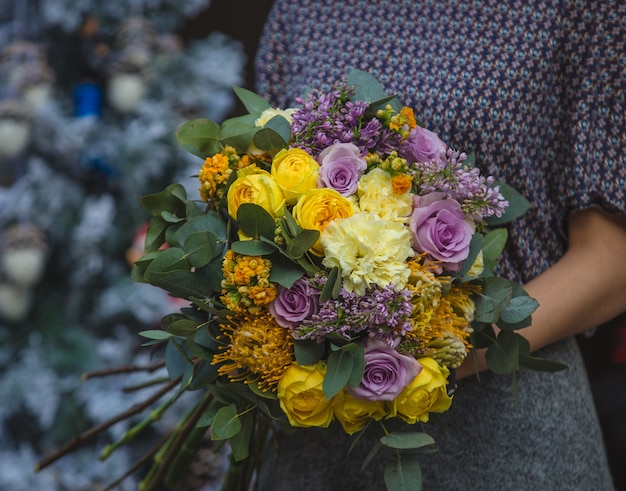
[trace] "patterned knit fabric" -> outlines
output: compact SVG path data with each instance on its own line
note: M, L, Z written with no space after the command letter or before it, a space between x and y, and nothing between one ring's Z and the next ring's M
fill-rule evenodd
M534 208L512 226L501 273L524 283L552 265L566 250L566 218L572 210L598 205L612 212L626 213L626 5L625 1L559 0L477 0L455 1L427 0L344 0L288 1L277 0L269 17L256 60L257 90L276 106L287 107L309 87L327 88L344 79L351 67L367 70L381 81L388 93L396 93L404 104L414 107L420 120L454 146L476 153L482 170L515 187L530 200ZM520 411L513 410L510 379L483 374L480 383L473 379L461 381L451 411L443 416L448 432L429 426L439 445L439 453L423 458L426 490L608 490L612 488L584 369L573 339L545 348L540 355L567 363L571 369L554 375L523 371L520 378ZM278 467L271 467L269 490L383 490L379 460L363 472L359 469L367 448L345 457L347 445L339 432L302 431L280 441Z

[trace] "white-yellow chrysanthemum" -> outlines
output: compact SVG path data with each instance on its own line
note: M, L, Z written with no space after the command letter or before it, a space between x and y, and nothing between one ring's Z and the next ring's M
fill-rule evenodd
M276 108L269 108L264 110L261 114L255 121L255 126L260 127L264 127L273 117L278 116L282 116L290 125L292 121L292 115L296 112L295 108L282 109Z
M323 265L329 268L338 266L342 272L345 290L361 295L369 285L377 285L383 288L390 284L396 286L405 286L410 273L406 260L414 254L411 244L410 232L406 226L399 222L382 219L374 213L361 212L347 218L333 221L326 226L320 238L324 251Z
M392 181L392 176L387 172L378 168L374 168L368 173L362 176L358 184L358 188L357 192L359 200L359 207L361 211L375 213L381 218L388 220L398 220L403 221L412 213L412 201L411 192L407 192L400 194L394 193Z

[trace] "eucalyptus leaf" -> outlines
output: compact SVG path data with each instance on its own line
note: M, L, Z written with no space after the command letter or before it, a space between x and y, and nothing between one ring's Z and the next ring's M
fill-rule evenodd
M208 231L201 231L192 234L187 237L184 243L184 249L190 263L193 267L198 268L207 265L215 257L215 253L217 241L216 235Z
M165 340L171 338L172 336L171 334L165 331L161 330L145 330L138 333L138 334L143 337L150 339L157 340Z
M435 440L429 435L423 432L395 432L382 436L379 441L385 446L396 449L415 449L431 445L435 445Z
M351 378L352 373L354 366L354 360L348 351L337 350L329 355L327 361L327 371L322 386L325 397L329 400L343 389Z
M271 257L272 268L271 266L269 281L276 283L286 288L290 288L297 281L304 276L304 271L299 265L279 254L276 254Z
M503 183L496 183L499 187L501 193L504 197L509 202L509 206L505 210L504 214L500 217L493 216L485 218L485 222L490 226L494 226L504 224L512 221L518 218L531 208L531 204L527 199L511 186Z
M534 298L527 296L521 296L512 298L509 304L504 310L501 315L501 320L509 324L513 324L521 322L528 318L537 308L539 304Z
M325 344L310 340L296 340L294 343L294 350L296 360L299 365L313 365L320 361L324 355L326 349Z
M246 413L240 417L242 424L242 429L230 439L230 445L233 458L237 461L242 461L250 455L250 445L255 423L254 415L251 413Z
M487 363L490 370L499 375L510 374L516 372L519 368L519 341L520 335L511 331L500 331L495 344L491 346L487 349L486 356Z
M185 189L181 184L175 183L169 185L163 190L160 192L146 195L140 198L140 201L143 207L155 217L160 216L163 211L168 211L173 214L184 211L186 204L187 198Z
M320 235L320 231L306 229L302 230L289 241L286 251L286 254L293 259L298 259L308 252L311 247L316 243Z
M264 237L270 240L274 239L276 227L276 223L270 214L260 206L252 203L245 203L240 205L237 211L237 222L241 230L248 236L257 239Z
M224 440L229 439L236 435L241 429L242 425L237 412L236 404L230 404L223 407L218 410L211 426L211 440Z
M341 284L341 277L339 274L339 268L335 266L329 271L326 282L324 286L320 295L320 302L324 302L333 298L337 298ZM337 285L340 285L338 290Z
M474 233L472 237L470 242L470 246L468 256L463 262L460 270L454 273L454 276L459 277L465 276L470 269L474 263L483 246L483 238L482 234L478 233Z
M176 336L182 336L184 337L193 334L196 330L198 326L196 322L188 319L180 319L173 322L167 326L166 331Z
M252 114L256 114L260 115L266 109L270 108L270 104L263 98L254 92L244 88L236 86L233 86L233 90L248 112Z
M210 360L204 360L199 363L195 373L191 384L189 388L191 390L205 389L212 383L217 379L218 374L216 365L212 364Z
M256 147L262 150L278 150L287 147L287 141L276 131L265 126L255 133L252 141Z
M284 142L289 142L292 136L291 131L291 125L283 116L277 115L268 121L263 127L273 130L281 137Z
M187 271L159 271L148 268L145 273L144 277L148 283L161 288L169 292L175 297L188 298L193 296L202 298L209 297L214 291L214 287L208 279L201 275Z
M389 99L389 95L385 91L381 83L371 74L362 70L354 69L349 72L347 79L347 86L355 86L355 93L353 97L354 100L364 101L372 103L377 101ZM398 113L402 107L401 103L396 99L392 99L389 103Z
M483 240L483 245L482 249L483 253L483 260L485 268L492 270L496 267L499 258L506 244L508 237L508 231L504 228L499 228L490 231L486 234Z
M250 240L245 240L233 242L231 245L231 249L238 254L252 256L264 256L275 252L277 246L258 239L252 239Z
M394 462L390 462L385 468L384 475L384 479L387 491L421 491L423 487L422 471L419 463L415 457L409 458L398 456Z
M188 358L182 354L182 349L175 339L171 339L169 343L167 344L165 352L165 362L168 373L171 379L175 379L184 374L191 364Z
M512 292L511 282L505 279L497 277L487 277L482 280L482 291L477 295L475 317L476 321L487 323L494 323L498 321L502 312L507 306L511 300Z
M196 425L197 427L204 428L210 426L213 422L217 413L223 406L218 400L214 399L209 403L209 405L206 409L202 414Z
M221 151L220 134L220 126L216 122L206 119L195 119L185 123L176 131L175 135L178 142L185 150L203 159L211 156Z
M225 224L221 217L214 211L209 211L205 214L189 218L186 223L179 227L174 234L175 243L182 246L190 235L200 232L207 231L213 233L216 237L216 246L215 255L221 255L226 246L227 233Z
M144 243L144 248L146 252L152 252L157 250L165 243L165 230L169 227L169 223L159 216L158 216L151 219L148 226Z
M519 357L519 362L521 366L531 369L539 371L550 372L554 372L564 370L568 368L567 365L560 362L528 355L524 355Z

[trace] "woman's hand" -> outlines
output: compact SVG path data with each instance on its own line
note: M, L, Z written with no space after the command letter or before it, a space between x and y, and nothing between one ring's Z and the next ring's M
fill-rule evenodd
M598 326L614 318L626 310L626 217L608 213L595 207L571 213L568 224L568 250L557 263L524 286L529 295L539 301L539 307L532 315L532 325L519 331L530 343L532 352L553 342ZM457 371L458 378L470 375L477 369L469 356ZM478 354L478 371L487 369L483 349Z

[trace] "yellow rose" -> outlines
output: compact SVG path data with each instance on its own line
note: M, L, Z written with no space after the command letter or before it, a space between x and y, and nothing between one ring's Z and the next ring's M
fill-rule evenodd
M312 189L301 196L292 211L293 216L295 220L302 228L307 229L317 230L321 233L329 223L336 219L347 218L354 214L355 209L351 201L332 189L328 188ZM319 240L311 247L311 252L319 256L323 256L323 248Z
M282 190L287 201L295 202L296 198L306 192L317 187L317 183L319 171L319 165L312 156L302 149L296 148L290 149L283 149L276 154L272 162L271 169L271 174L274 178Z
M238 177L231 185L228 190L227 199L228 212L231 217L236 218L239 206L244 203L250 203L259 205L269 213L274 218L282 215L284 210L285 202L284 196L280 188L276 182L268 172L254 166L250 166L237 172Z
M384 401L367 401L355 398L344 391L338 394L333 399L333 408L335 416L339 421L347 434L351 435L362 429L370 419L378 421L384 418L387 414L385 403Z
M419 422L428 422L430 412L440 413L449 409L452 399L447 393L446 385L449 372L445 366L440 366L433 358L422 358L418 360L423 369L416 377L399 395L391 404L391 414L396 415L409 424Z
M327 400L322 389L322 385L327 368L325 362L319 362L315 365L305 365L292 364L283 375L277 386L277 395L281 407L287 416L291 425L297 427L328 427L334 417L331 400Z

